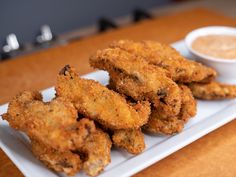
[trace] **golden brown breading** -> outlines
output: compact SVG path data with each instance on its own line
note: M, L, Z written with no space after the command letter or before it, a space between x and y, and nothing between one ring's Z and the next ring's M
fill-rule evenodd
M87 174L91 176L95 176L99 174L104 168L106 166L110 163L111 159L110 158L110 152L112 143L108 134L99 129L98 128L95 132L89 135L80 151L86 154L86 159L84 163L83 164L83 169Z
M147 100L151 102L155 107L159 107L159 111L164 115L176 115L179 113L181 102L180 95L180 91L177 84L167 77L165 72L162 68L151 65L141 58L118 48L114 49L106 49L97 51L97 53L90 58L90 64L94 67L108 71L113 82L110 86L114 86L116 91L131 97L137 101L143 100Z
M56 149L50 147L43 144L42 142L40 143L37 141L33 139L32 138L31 143L32 151L36 157L40 160L48 167L58 172L63 172L70 176L74 176L75 174L79 172L82 167L82 162L79 155L71 152L72 151L67 151L61 152Z
M26 107L26 105L30 104L33 102L40 102L42 101L42 97L40 93L36 91L31 91L33 92L27 91L25 91L21 93L13 97L13 98L9 103L8 110L6 114L3 114L2 118L6 120L9 122L10 126L18 130L22 130L23 131L27 125L27 121L25 117L24 115L23 117L24 111L24 110Z
M156 109L153 109L148 122L143 128L148 132L153 133L170 134L174 134L180 132L183 128L185 123L192 117L196 115L197 108L196 106L196 102L190 90L187 86L181 85L180 84L182 102L181 109L179 115L177 116L172 117L164 118L160 115Z
M58 76L57 81L56 91L58 96L65 97L71 100L74 104L78 111L90 118L97 121L104 126L111 129L129 129L138 128L146 123L148 119L150 112L150 107L148 102L141 102L136 104L139 106L133 106L129 105L125 99L117 93L108 89L104 86L95 81L83 79L78 76L73 68L66 66L62 70Z
M113 43L109 47L115 48L119 48L121 49L142 57L148 62L155 65L163 68L170 72L171 76L174 81L185 83L189 83L194 81L197 82L208 82L212 80L216 77L216 71L199 63L192 61L186 59L177 52L176 50L169 46L152 41L148 41L136 42L128 40L121 40Z
M41 142L35 141L33 138L31 142L32 146L32 150L35 155L39 159L44 163L50 168L58 172L63 172L69 175L74 175L82 168L87 174L91 176L95 176L99 174L104 168L106 166L110 163L110 158L111 142L110 138L108 134L97 128L96 130L89 134L80 147L75 151L71 152L70 150L64 151L60 151L45 145ZM83 157L80 160L80 154Z
M184 122L177 117L173 117L164 119L162 119L156 111L157 110L153 109L151 114L149 120L147 124L143 126L143 129L144 131L149 133L171 135L180 132L184 127Z
M114 133L112 137L113 143L116 146L124 149L128 151L129 153L134 154L140 154L145 149L145 145L144 136L141 130L139 129L135 130L120 130L114 131Z
M32 150L35 155L49 167L59 172L64 172L69 175L73 175L80 170L81 166L85 171L86 173L92 176L96 175L103 170L103 169L110 161L111 140L107 134L96 128L94 122L91 120L84 118L77 120L78 113L73 104L66 99L61 97L56 98L50 102L46 103L42 102L41 95L37 92L30 92L26 91L13 98L9 105L8 112L2 116L7 120L13 128L15 128L24 132L30 137L32 144ZM86 159L82 158L83 164L78 154L83 154L83 158L85 155Z
M42 98L38 92L30 92L26 91L13 98L9 105L8 112L3 115L3 119L7 120L9 122L10 126L18 130L24 131L31 139L35 139L37 141L42 142L46 145L56 149L65 150L74 150L80 147L84 140L89 134L95 130L95 126L93 122L87 119L83 119L77 122L77 111L72 103L68 102L65 98L57 98L53 100L49 103L45 103L40 100Z
M195 116L197 112L197 103L193 96L192 92L191 91L187 86L183 85L179 85L179 86L181 90L181 94L182 102L181 109L179 115L178 115L180 119L184 121L185 123L191 118Z
M212 82L204 84L200 83L192 83L188 85L192 92L194 96L195 97L199 99L208 100L214 100L229 99L236 98L236 85L233 85L223 84L216 81L212 81Z

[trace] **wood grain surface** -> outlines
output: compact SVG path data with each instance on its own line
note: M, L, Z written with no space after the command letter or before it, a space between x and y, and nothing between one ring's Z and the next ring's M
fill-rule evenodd
M79 40L64 46L56 47L0 63L0 103L5 103L13 96L20 91L25 90L40 90L54 85L57 73L66 63L75 66L78 70L80 74L84 74L94 70L88 66L88 57L98 49L106 47L109 42L120 39L147 40L156 40L165 43L171 43L184 38L187 33L196 28L204 26L217 25L236 26L236 20L222 15L216 12L201 8L196 8L156 18L157 19L143 21L134 25L127 26L114 31L111 31ZM236 122L235 120L209 134L180 150L133 176L136 177L146 176L165 177L199 177L203 176L212 177L236 177ZM9 159L0 149L0 177L19 177L23 176L21 173Z

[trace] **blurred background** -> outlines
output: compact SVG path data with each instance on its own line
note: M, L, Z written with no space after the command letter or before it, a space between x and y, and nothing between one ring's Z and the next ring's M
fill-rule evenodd
M118 0L86 0L42 0L38 1L34 0L22 0L18 1L8 0L1 0L0 9L0 57L1 61L11 59L17 56L22 55L47 48L68 43L74 40L79 40L86 37L109 30L113 30L118 28L138 22L145 19L156 18L160 16L180 10L193 7L206 7L220 11L226 15L236 17L236 0Z

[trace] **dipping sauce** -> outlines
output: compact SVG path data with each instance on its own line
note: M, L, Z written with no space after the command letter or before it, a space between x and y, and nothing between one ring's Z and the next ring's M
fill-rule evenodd
M218 58L227 59L236 59L236 34L235 36L231 35L205 35L207 36L202 36L195 39L192 44L192 48L198 52L206 55Z

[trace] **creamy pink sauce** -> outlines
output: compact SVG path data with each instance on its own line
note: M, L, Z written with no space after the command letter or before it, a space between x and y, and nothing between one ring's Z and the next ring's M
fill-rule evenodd
M198 52L206 55L218 58L227 59L236 59L236 34L235 36L231 35L205 35L207 36L202 36L195 39L192 44L192 48Z

